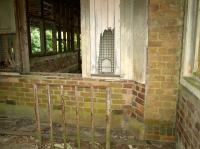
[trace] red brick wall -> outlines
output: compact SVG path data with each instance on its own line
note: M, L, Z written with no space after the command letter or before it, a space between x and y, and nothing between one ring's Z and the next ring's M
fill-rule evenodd
M200 136L200 99L199 99L193 95L188 90L183 87L181 87L179 101L177 109L177 117L176 122L177 122L176 126L177 130L177 134L178 146L182 149L186 149L190 148L191 149L195 149L200 148L200 144L199 140Z

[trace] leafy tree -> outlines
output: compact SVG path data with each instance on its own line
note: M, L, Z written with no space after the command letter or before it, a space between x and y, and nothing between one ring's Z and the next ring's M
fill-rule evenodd
M41 52L41 48L40 35L40 31L39 27L32 27L30 28L31 36L31 43L32 53L36 53Z
M48 52L54 51L53 50L53 41L52 34L52 30L46 30L46 47Z

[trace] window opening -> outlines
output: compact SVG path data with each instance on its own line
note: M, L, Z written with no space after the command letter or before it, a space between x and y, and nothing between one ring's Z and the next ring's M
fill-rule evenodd
M39 27L35 27L31 26L30 28L31 40L31 45L32 53L34 54L42 52L41 47L41 35L40 28Z
M51 29L47 29L45 35L46 33L46 48L47 52L53 52L53 31Z
M114 28L113 30L111 29L106 29L108 30L104 30L103 34L100 35L100 45L99 56L98 69L99 73L112 73L113 75L114 71Z

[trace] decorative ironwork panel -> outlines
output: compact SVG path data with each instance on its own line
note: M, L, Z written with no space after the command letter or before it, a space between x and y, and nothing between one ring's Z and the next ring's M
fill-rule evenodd
M98 72L101 73L114 73L114 66L115 68L114 61L114 46L115 48L114 43L114 29L110 29L110 28L106 30L104 30L103 34L100 35L100 48L99 53L98 68Z

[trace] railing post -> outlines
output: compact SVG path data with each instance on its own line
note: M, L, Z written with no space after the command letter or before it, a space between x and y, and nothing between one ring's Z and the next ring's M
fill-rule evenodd
M94 89L92 85L91 90L91 134L92 148L93 149L95 148L95 131L94 116Z
M66 138L67 140L66 131L66 119L65 108L65 104L63 96L63 85L60 86L60 92L61 90L60 95L61 99L62 111L62 119L63 123L62 124L63 130L63 134L61 135L63 135L64 149L67 149Z
M38 136L36 136L38 140L38 148L41 148L42 140L41 130L40 121L39 106L38 93L38 89L36 84L34 84L33 87L34 96L35 102L35 106L34 110L35 108L35 112L36 124L37 134L36 135Z
M78 88L79 87L75 86L75 92L76 106L76 119L77 125L76 123L77 129L77 141L78 149L80 149L80 117L79 113L80 115L79 109L79 105L78 92Z
M106 105L106 149L110 149L110 143L111 145L110 140L111 142L110 137L110 133L111 129L110 131L111 119L111 89L109 88L106 89L107 94Z
M50 91L50 87L51 86L47 85L47 89L48 103L48 114L49 120L50 134L50 140L51 148L53 148L53 132L52 117L52 107L51 98Z

